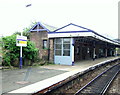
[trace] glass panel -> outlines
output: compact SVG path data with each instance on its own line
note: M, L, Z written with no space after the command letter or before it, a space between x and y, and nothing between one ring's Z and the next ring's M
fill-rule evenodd
M47 40L43 40L43 49L47 48Z
M70 44L63 44L63 49L70 49Z
M55 55L57 55L61 56L61 50L55 50Z
M55 49L62 49L62 45L60 44L55 44Z
M64 50L63 52L63 56L70 56L70 50Z
M58 39L55 40L56 43L60 43L61 45L62 41L59 37Z
M70 43L70 38L64 38L63 41L63 43Z

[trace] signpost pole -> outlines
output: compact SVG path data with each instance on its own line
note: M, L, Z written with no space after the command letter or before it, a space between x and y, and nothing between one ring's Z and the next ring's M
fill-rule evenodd
M20 46L20 69L22 69L22 46Z
M19 68L22 69L23 60L22 59L22 44L20 47L20 59ZM30 5L32 4L28 4L28 5L25 6L27 7L32 6ZM21 31L21 36L23 36L22 33Z
M26 36L22 36L22 32L20 36L18 35L17 34L16 41L16 46L20 46L20 59L19 68L22 69L22 64L23 66L22 62L23 64L22 55L22 47L26 47L27 45L27 37Z
M22 59L22 46L20 46L20 69L22 69L22 62L23 64ZM21 31L21 35L22 37L22 33Z

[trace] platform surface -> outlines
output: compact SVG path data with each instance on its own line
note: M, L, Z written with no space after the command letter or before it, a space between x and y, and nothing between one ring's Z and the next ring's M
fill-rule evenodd
M2 93L33 93L43 89L50 86L71 76L79 72L82 72L89 68L94 66L98 64L101 64L107 61L116 59L119 57L107 57L109 58L104 58L98 59L94 61L93 60L89 60L77 62L73 65L75 66L58 65L50 65L37 67L33 67L31 68L18 70L6 71L2 71Z

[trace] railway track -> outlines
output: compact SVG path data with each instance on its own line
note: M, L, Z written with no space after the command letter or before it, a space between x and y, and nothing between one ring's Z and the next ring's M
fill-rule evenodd
M77 74L66 79L55 84L53 84L53 85L38 92L33 94L34 95L59 95L63 94L62 95L66 94L77 95L84 95L89 94L87 95L99 94L101 95L105 93L110 84L120 70L119 67L120 69L120 60L116 60L114 61L113 61L103 64L99 66L95 67L92 68L87 71L85 71L82 75L81 73L77 73Z
M76 92L74 95L88 94L92 93L90 94L98 94L102 95L105 94L106 90L107 92L107 89L112 81L118 73L120 70L120 63L117 64L111 67L105 71L100 74L87 84Z

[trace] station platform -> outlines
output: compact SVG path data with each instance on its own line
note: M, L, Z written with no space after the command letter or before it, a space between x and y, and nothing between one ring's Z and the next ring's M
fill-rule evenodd
M96 59L95 61L91 60L82 61L78 62L76 62L74 66L58 65L52 65L44 66L40 66L40 70L41 69L49 70L48 72L44 72L49 76L49 74L50 74L54 73L50 71L51 70L55 70L55 72L60 71L61 71L61 72L55 75L48 78L47 77L41 80L34 83L32 83L23 87L20 87L17 89L14 88L15 90L8 91L7 93L29 93L27 94L31 93L35 93L48 87L67 78L71 76L80 72L83 72L94 66L102 64L106 62L114 60L120 58L118 57L110 57L106 58ZM35 78L39 78L38 77L40 78L43 74L44 75L43 73L39 73L39 75L35 76L36 75L31 75ZM6 83L5 83L6 85L8 84ZM4 83L3 84L4 86Z
M74 66L62 65L56 65L46 66L42 66L42 68L52 69L59 70L69 71L78 70L76 69L80 70L80 71L85 69L91 66L93 66L99 63L110 60L115 59L120 57L108 57L106 58L100 58L93 61L92 59L90 60L86 60L78 61L74 63Z

